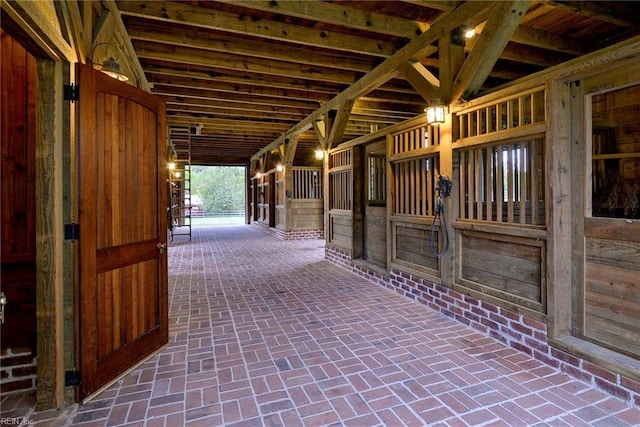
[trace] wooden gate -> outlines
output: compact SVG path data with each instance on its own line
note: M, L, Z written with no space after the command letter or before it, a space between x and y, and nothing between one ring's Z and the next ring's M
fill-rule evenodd
M84 399L120 375L168 342L166 227L166 172L165 112L164 105L157 97L120 82L92 68L78 65L79 103L78 113L80 291L79 337L81 377L80 398Z

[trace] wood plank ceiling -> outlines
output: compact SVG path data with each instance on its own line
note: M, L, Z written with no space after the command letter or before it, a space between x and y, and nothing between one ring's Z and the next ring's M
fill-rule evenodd
M192 127L192 158L196 164L243 164L295 137L297 141L296 164L308 164L314 149L323 144L337 144L419 115L430 101L469 99L514 80L640 34L640 9L638 2L530 1L481 2L401 0L388 1L344 0L325 1L259 0L205 1L115 1L151 91L165 98L169 125ZM463 26L476 28L476 35L461 42L442 36ZM323 122L332 122L339 132L326 136Z

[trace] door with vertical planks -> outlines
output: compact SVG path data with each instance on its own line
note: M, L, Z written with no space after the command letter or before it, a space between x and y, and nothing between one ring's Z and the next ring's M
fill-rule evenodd
M86 398L156 351L168 342L166 190L166 174L165 107L158 97L116 80L87 66L78 65L77 80L79 89L78 114L78 166L80 278L79 301L80 399Z

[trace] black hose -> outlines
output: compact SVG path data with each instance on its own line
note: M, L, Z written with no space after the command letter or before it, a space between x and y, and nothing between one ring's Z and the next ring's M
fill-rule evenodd
M442 257L448 252L449 248L449 237L447 228L446 223L444 206L440 195L437 200L436 207L430 231L430 246L433 253L436 257ZM442 238L442 250L438 251L435 235L436 221L440 217L440 222Z

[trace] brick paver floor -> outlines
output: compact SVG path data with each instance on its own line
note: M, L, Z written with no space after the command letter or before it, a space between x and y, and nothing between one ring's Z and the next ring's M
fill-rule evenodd
M168 347L85 404L67 410L25 414L25 420L35 425L112 426L357 426L526 426L624 426L640 424L640 409L574 379L445 316L325 261L323 241L280 241L256 226L195 227L193 242L173 242L169 250L170 342Z

